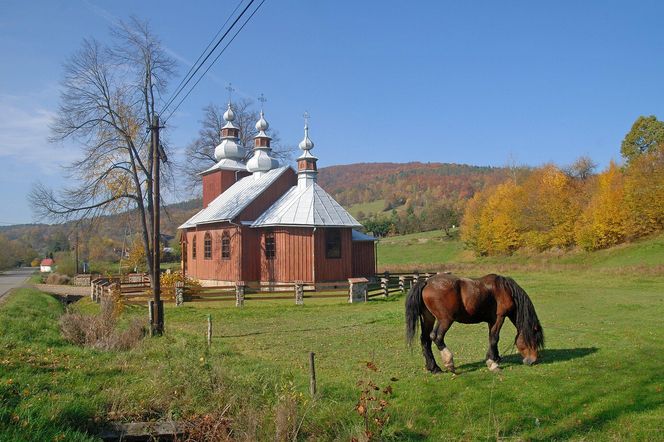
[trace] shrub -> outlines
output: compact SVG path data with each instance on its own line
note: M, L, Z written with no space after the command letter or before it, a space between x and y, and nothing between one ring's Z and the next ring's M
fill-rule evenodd
M116 304L112 299L102 298L100 313L93 315L86 315L68 312L63 315L60 320L60 327L63 337L68 341L74 344L102 350L127 350L133 348L145 335L145 329L144 321L137 319L132 320L126 329L118 329Z
M55 255L54 260L56 264L57 272L63 274L70 276L74 276L76 272L76 263L74 258L71 252L57 252Z
M50 273L46 279L46 284L59 285L66 285L70 283L70 277L66 275L63 275L59 273Z

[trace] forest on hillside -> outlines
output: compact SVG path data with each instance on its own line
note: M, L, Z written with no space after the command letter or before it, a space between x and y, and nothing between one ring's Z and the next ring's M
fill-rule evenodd
M509 254L523 248L538 251L550 249L566 249L577 246L587 250L601 249L664 230L664 123L653 116L637 118L621 145L622 166L613 162L602 172L594 174L595 165L590 158L582 158L566 171L551 164L522 172L497 185L489 186L474 195L465 209L461 230L464 243L479 255L492 255Z
M622 164L613 163L598 173L593 159L584 156L565 168L550 164L539 167L486 167L441 163L361 163L320 168L318 183L345 207L373 207L354 212L368 231L380 236L403 234L439 229L450 232L451 227L461 225L461 237L467 247L480 255L510 254L520 249L539 251L580 247L590 250L608 247L635 238L664 230L664 123L652 116L638 118L621 144ZM137 213L130 211L82 223L70 222L56 225L36 224L0 227L0 268L29 263L32 259L72 250L78 240L81 260L114 261L135 243L138 227ZM177 227L202 207L200 198L165 206L161 224L165 245L178 246Z

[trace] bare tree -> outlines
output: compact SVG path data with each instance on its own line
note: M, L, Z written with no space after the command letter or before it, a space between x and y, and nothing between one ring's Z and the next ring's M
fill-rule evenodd
M197 138L186 147L184 170L189 189L198 190L201 184L199 173L209 168L217 162L214 156L215 147L221 143L221 130L226 123L222 116L228 107L211 103L203 109L203 118L200 122L201 126ZM231 103L236 117L234 123L239 129L240 144L248 150L247 159L253 155L253 139L256 134L255 125L259 118L259 113L254 107L254 101L247 99L241 99ZM289 161L297 147L282 145L278 132L269 128L268 133L272 138L271 145L273 150L272 156L282 161Z
M564 173L565 173L572 178L575 178L583 181L592 176L594 172L597 167L597 163L592 160L589 156L581 156L570 165L564 168Z
M40 183L34 186L29 197L33 209L37 215L58 220L95 218L101 215L135 209L138 214L141 236L148 264L153 247L151 235L153 214L152 193L152 157L149 138L144 130L151 124L155 112L157 98L165 95L168 80L172 76L175 63L165 52L156 36L152 33L147 24L136 19L125 22L119 22L111 28L113 45L105 45L93 39L84 40L81 48L66 63L58 114L51 128L53 142L68 140L76 142L82 147L82 158L67 167L67 175L72 184L58 192ZM170 169L160 168L167 179Z

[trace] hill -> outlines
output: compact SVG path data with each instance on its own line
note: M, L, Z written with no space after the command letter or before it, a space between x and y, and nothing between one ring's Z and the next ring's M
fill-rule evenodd
M503 180L508 172L505 168L488 167L446 163L431 163L411 162L409 163L359 163L321 168L319 172L319 183L345 207L374 203L371 212L376 209L375 202L382 202L381 211L409 205L416 209L432 203L447 203L457 206L461 205L483 187Z
M488 184L502 180L506 173L504 168L485 167L455 164L410 162L412 163L361 163L326 167L319 170L319 183L324 188L356 217L363 219L395 208L401 213L411 206L417 214L427 204L445 202L459 207L476 192ZM40 253L71 248L77 230L74 223L57 224L28 224L8 226L0 226L0 234L11 240L21 240ZM137 233L139 225L134 211L102 217L93 227L78 228L83 242L90 238L107 238L107 248L120 248L126 233ZM162 219L162 233L168 237L176 236L177 227L201 208L201 198L165 205Z

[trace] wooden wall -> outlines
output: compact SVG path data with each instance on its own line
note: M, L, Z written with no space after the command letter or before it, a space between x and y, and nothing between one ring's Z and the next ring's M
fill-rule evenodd
M352 277L367 277L372 276L376 273L375 264L375 249L373 241L354 241L352 245L353 254L352 259Z
M235 226L225 223L207 225L205 226L200 226L195 230L191 230L187 231L187 275L198 279L211 280L236 281L241 280L240 269L241 256L242 232ZM221 239L224 232L228 233L230 240L231 255L229 259L221 259ZM210 232L212 239L212 254L211 259L205 259L204 250L204 238L206 232ZM196 238L196 259L192 258L193 249L192 244L194 235Z
M327 259L325 253L325 228L316 228L314 243L315 251L315 282L340 281L345 281L352 275L352 235L351 228L341 228L341 258Z
M302 227L285 227L270 229L258 229L260 260L260 281L291 282L298 281L313 282L313 251L312 228ZM265 233L271 230L275 235L275 257L271 259L265 258Z

